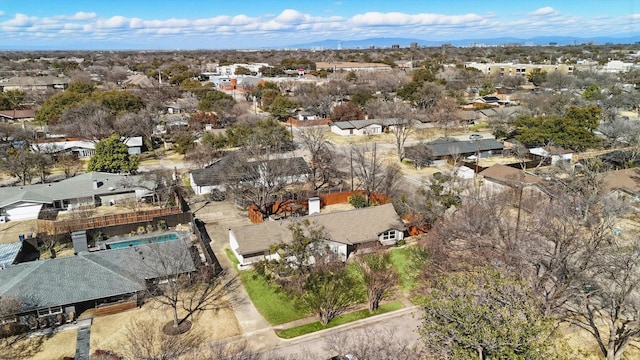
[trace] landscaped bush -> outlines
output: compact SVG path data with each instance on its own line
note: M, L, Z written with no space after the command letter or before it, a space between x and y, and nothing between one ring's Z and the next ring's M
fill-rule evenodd
M348 198L348 202L355 208L360 208L367 207L371 205L364 195L359 194L355 194Z

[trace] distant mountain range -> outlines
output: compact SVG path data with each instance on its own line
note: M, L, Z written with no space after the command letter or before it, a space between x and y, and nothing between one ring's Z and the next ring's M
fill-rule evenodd
M543 36L526 39L507 37L476 39L466 39L446 41L436 41L412 38L390 38L382 37L357 40L347 40L329 39L321 41L290 45L283 48L326 49L363 49L372 47L379 48L389 48L396 44L402 48L409 47L412 43L416 43L420 47L440 46L446 44L458 47L481 46L496 46L508 44L519 44L525 46L560 45L577 45L590 43L598 45L611 44L632 44L640 42L640 35L633 35L625 37L597 37L589 38L562 36Z

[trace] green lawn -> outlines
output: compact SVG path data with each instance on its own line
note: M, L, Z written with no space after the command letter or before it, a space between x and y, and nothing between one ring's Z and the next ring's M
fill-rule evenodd
M242 282L253 304L266 320L272 325L276 325L285 323L303 318L309 315L307 311L301 310L296 307L294 299L278 287L268 283L263 277L258 275L254 270L243 270L237 273ZM230 249L225 249L227 255L233 263L236 270L238 261Z
M303 335L326 329L341 325L355 321L364 319L372 316L379 315L384 313L401 309L403 306L400 301L396 301L388 303L381 304L377 312L372 313L367 309L365 309L341 315L332 320L327 326L324 326L318 321L288 329L282 330L277 332L277 335L282 338L289 339Z
M417 286L416 274L413 273L409 265L408 255L410 250L407 246L403 248L399 248L391 250L392 256L392 260L397 271L399 276L399 289L405 293L410 291Z

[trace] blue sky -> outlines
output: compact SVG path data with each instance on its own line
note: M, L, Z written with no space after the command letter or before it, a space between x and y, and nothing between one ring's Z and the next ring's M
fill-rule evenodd
M573 0L551 1L505 0L480 1L474 0L445 1L415 0L324 1L252 0L231 1L209 0L20 0L0 0L0 48L63 49L239 49L286 46L328 39L355 40L376 37L399 37L441 41L481 38L514 37L524 39L540 36L574 36L584 38L603 36L622 37L640 34L640 0Z

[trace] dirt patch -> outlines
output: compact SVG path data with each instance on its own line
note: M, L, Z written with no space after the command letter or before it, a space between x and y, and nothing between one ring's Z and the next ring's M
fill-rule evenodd
M34 237L37 232L37 220L10 221L0 225L0 244L13 243L19 241L19 235L24 235L33 234Z
M174 335L172 336L183 334L190 330L193 324L189 321L185 321L180 324L176 327L174 327L174 322L172 321L168 321L163 327L163 333L169 335Z
M118 351L126 340L127 326L133 321L152 321L160 325L172 319L169 307L163 308L155 308L156 304L148 303L141 308L135 309L116 314L93 318L91 332L91 353L98 349ZM193 320L192 329L203 332L205 336L209 340L217 340L235 336L240 334L240 329L232 309L224 309L219 311L206 311L202 313Z
M74 357L76 350L77 330L67 330L58 332L51 337L45 340L40 351L28 359L35 360L42 360L61 359L65 357Z

